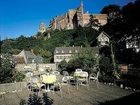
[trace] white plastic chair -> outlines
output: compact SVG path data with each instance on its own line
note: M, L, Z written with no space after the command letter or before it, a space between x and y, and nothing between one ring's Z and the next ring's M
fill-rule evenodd
M63 74L62 83L65 83L66 84L68 89L68 93L70 93L69 90L70 81L73 77L69 75L70 74L66 71L63 71Z
M52 71L52 75L53 74L57 76L60 75L60 72L58 71Z
M78 76L76 81L77 83L77 89L78 91L78 86L84 82L86 83L87 89L89 89L89 83L88 76L88 72L84 71L82 71L79 76Z
M74 71L76 72L82 72L82 69L79 69L79 68Z
M89 83L92 79L93 80L95 81L98 88L99 88L98 84L99 84L98 78L99 78L100 71L98 71L96 75L90 74L89 79Z

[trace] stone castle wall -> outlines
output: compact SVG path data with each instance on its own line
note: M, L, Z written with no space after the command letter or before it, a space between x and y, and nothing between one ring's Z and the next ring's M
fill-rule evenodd
M107 22L107 14L94 14L84 13L84 8L82 3L78 8L74 9L71 9L65 14L64 15L55 17L51 23L51 25L50 25L52 30L59 29L59 30L64 29L73 29L79 26L79 25L83 27L88 25L90 21L90 15L93 15L97 20L98 18L98 20L101 25L105 25Z

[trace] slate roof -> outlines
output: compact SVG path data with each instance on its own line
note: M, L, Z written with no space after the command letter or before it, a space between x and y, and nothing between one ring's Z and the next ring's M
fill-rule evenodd
M24 55L26 56L27 62L28 63L32 63L32 62L35 58L37 56L29 51L25 51L24 49Z

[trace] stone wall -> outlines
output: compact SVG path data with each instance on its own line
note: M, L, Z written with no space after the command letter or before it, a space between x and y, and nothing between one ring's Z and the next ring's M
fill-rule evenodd
M10 83L0 84L0 94L11 93L18 92L19 91L23 91L21 90L26 89L26 82L17 82L15 83Z
M24 64L17 64L15 68L17 69L15 70L22 71L20 72L25 71L24 67L27 66L31 67L32 70L36 70L36 64L26 64L28 65ZM39 64L39 68L43 68L49 66L53 69L51 70L56 70L56 64L54 63L50 64Z

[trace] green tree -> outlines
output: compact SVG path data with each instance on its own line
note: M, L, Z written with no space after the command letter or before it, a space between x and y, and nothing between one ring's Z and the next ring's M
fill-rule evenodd
M12 75L15 65L14 58L9 54L1 54L1 60L0 73L0 82L10 82L12 81L11 77L12 79L13 73Z
M94 50L93 52L93 50L89 48L90 49L84 49L83 47L83 49L80 53L76 54L72 57L73 59L68 62L68 67L66 68L70 71L75 71L76 68L80 68L90 73L92 72L94 67L96 63L96 54Z
M108 76L112 76L113 70L112 69L112 65L110 59L111 58L106 57L103 55L102 54L99 62L99 66L102 74Z
M120 14L121 12L120 6L116 5L107 5L109 6L105 6L101 11L102 14L107 14L108 16L109 21L112 21L117 18L121 16Z
M61 71L66 71L67 69L68 63L64 60L63 60L59 63L58 68L61 73L63 72Z
M12 44L13 44L12 40L7 39L5 40L4 40L1 46L1 53L13 53L11 52L12 48Z
M91 28L98 27L100 27L100 23L99 22L97 18L96 20L96 17L92 15L90 15L90 17L89 24Z

